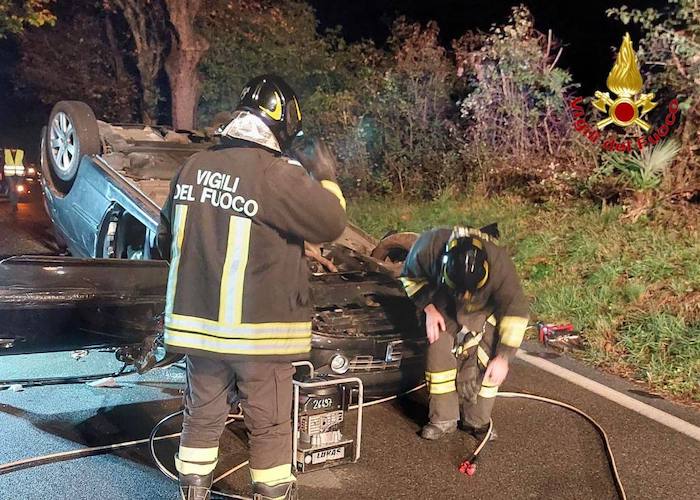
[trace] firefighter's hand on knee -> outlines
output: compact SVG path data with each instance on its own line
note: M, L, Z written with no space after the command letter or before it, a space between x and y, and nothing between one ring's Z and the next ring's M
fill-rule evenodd
M446 328L444 319L442 315L433 304L430 304L423 309L426 314L426 331L428 340L430 344L438 340L441 331L444 332Z
M509 363L507 359L501 356L497 356L490 360L483 379L490 384L496 386L500 386L507 376L509 369Z

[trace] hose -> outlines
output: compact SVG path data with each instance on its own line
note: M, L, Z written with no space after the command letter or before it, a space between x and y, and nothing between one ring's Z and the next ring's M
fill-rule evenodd
M162 425L171 419L182 414L184 410L180 410L165 417L154 426L149 438L95 447L86 448L25 459L0 465L0 475L22 469L47 463L93 455L109 451L148 443L151 454L158 468L164 475L172 480L177 481L177 477L168 470L156 456L154 442L175 437L179 437L182 433L175 433L162 436L156 436L158 431ZM613 478L616 490L621 500L627 500L625 491L621 481L615 460L607 435L600 424L583 411L569 404L556 400L531 394L514 392L499 392L496 396L506 398L523 398L543 402L565 408L581 416L591 423L602 438L610 468L613 474ZM493 429L493 424L491 420L487 432L469 459L464 461L460 467L460 471L472 475L475 471L475 463L490 437ZM363 408L387 402L417 391L423 388L427 385L423 384L398 395L391 396L363 404ZM246 466L250 463L246 461L237 465L214 479L213 484L218 482ZM214 494L227 498L243 500L252 500L247 497L211 490ZM229 415L226 425L234 421L243 420L241 413ZM351 405L348 410L358 409L358 405Z
M130 375L136 373L136 370L125 371L128 365L125 363L117 372L80 376L41 378L21 380L19 379L0 381L0 389L5 389L13 385L20 385L24 387L31 387L79 383L83 383L110 377L115 378Z

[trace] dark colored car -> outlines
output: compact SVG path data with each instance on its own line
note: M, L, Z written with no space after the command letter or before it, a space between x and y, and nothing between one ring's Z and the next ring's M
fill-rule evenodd
M41 181L47 210L58 238L72 257L16 257L0 262L0 314L9 314L9 327L2 336L6 348L2 354L103 345L120 346L118 357L143 369L173 361L171 357L160 358L167 264L160 259L155 242L160 208L168 194L171 177L192 154L212 146L213 139L201 134L140 125L114 125L96 120L90 108L82 102L66 101L56 104L42 138ZM314 310L311 360L319 372L335 376L357 376L363 379L369 395L391 394L415 385L422 379L425 338L413 306L395 275L402 250L405 255L407 242L397 242L396 235L379 243L351 224L337 241L306 252L316 256L309 259ZM67 337L65 331L81 332L78 337Z

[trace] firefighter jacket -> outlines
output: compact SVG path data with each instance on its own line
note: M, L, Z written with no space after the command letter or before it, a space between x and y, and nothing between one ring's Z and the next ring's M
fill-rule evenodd
M158 239L162 255L170 261L165 314L165 343L168 350L181 353L266 361L293 361L308 357L311 337L311 316L307 265L304 255L304 241L319 243L331 241L340 236L346 224L345 201L338 185L330 180L317 181L310 177L299 163L251 143L242 142L236 147L219 147L198 153L187 162L173 180L169 197L162 210Z
M5 177L18 176L20 177L25 175L25 168L23 163L24 155L24 151L20 149L13 150L11 149L4 149L4 164L3 169Z
M404 264L401 279L407 294L421 311L432 302L440 311L455 316L456 322L472 331L481 331L485 321L495 321L497 325L497 340L496 353L511 360L521 343L528 323L528 303L523 291L514 265L506 250L498 245L496 225L492 225L481 230L467 227L443 228L435 229L422 233L411 249ZM474 293L468 300L463 297L456 298L444 287L439 285L439 277L442 257L449 239L471 235L483 242L489 266L489 278L485 285Z

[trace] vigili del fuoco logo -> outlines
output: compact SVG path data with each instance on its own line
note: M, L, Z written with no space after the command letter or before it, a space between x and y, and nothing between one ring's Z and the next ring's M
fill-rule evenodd
M643 93L643 81L629 34L625 34L615 63L608 76L606 84L609 92L596 91L591 103L593 107L608 116L593 125L586 121L582 97L578 96L571 100L570 104L575 122L573 127L595 145L602 141L602 147L609 151L630 152L634 149L641 150L648 146L656 144L670 133L672 127L679 119L679 104L677 99L672 99L667 106L667 113L662 124L654 128L645 116L659 104L654 101L655 93ZM626 133L621 139L620 134L615 132L609 133L603 138L601 131L612 125L622 128ZM629 137L635 130L624 130L636 125L638 133L635 137Z

